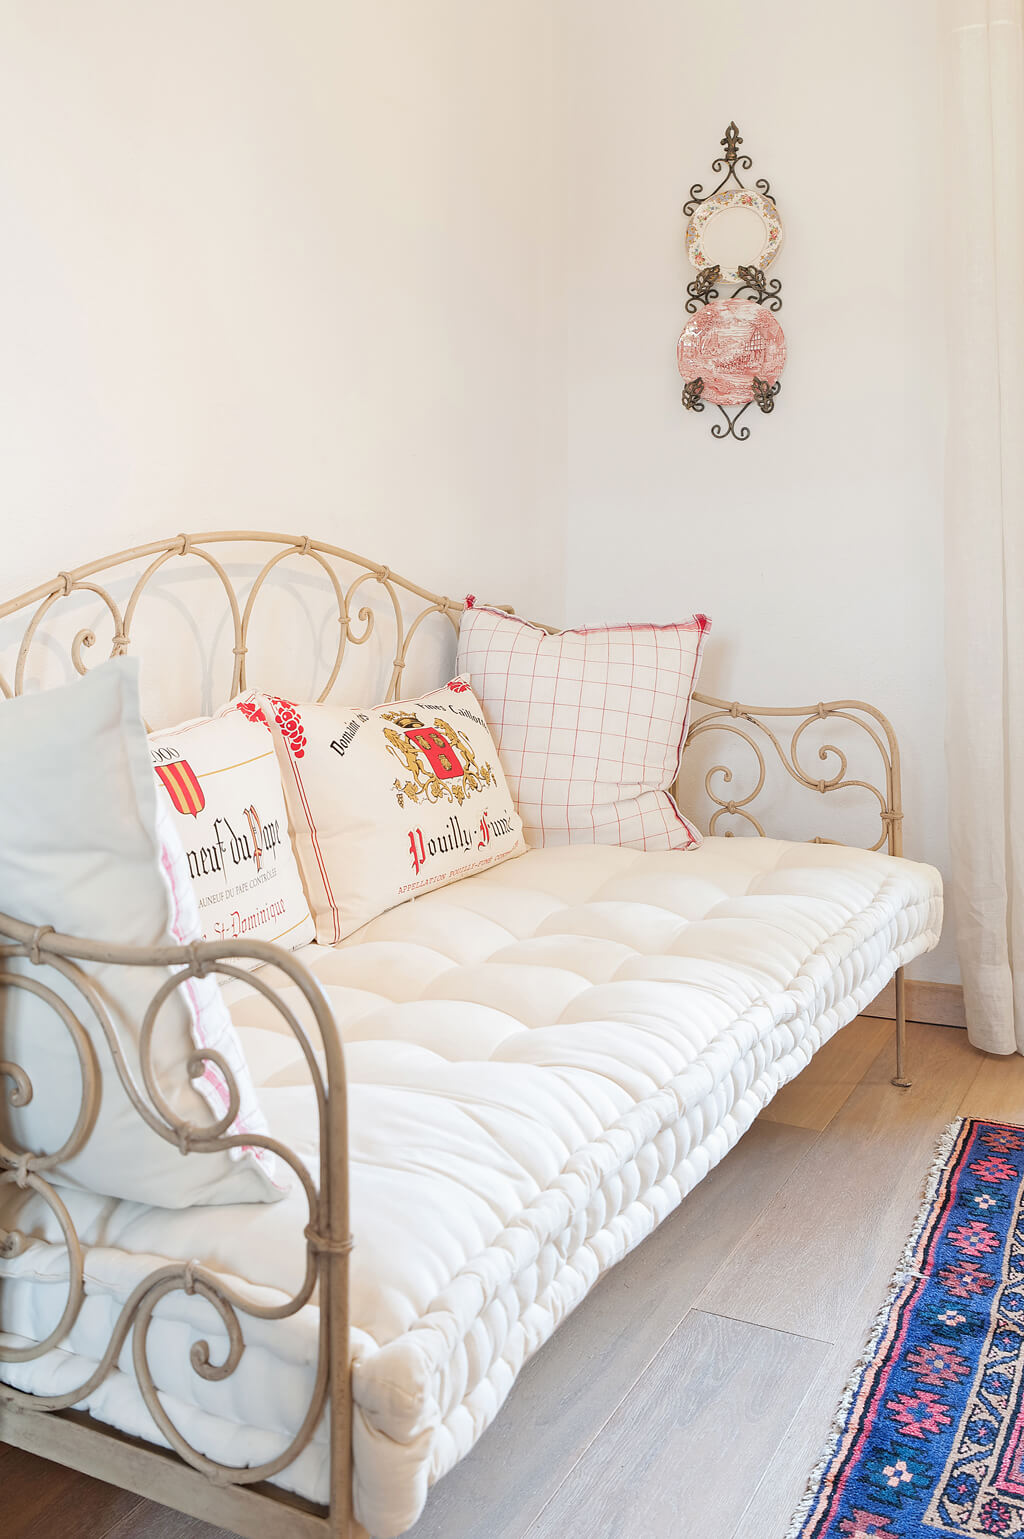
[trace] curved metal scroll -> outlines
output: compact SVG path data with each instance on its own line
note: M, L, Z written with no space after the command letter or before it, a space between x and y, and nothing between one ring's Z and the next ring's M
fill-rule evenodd
M719 698L695 691L691 698L691 719L680 761L686 763L686 751L698 738L717 730L741 739L752 750L757 768L752 787L742 796L720 796L713 778L719 775L723 786L732 784L734 770L727 764L715 764L704 773L704 788L715 807L706 832L715 834L723 816L739 817L758 837L768 837L760 821L748 810L769 783L769 763L777 759L788 775L799 784L820 794L847 789L862 790L877 804L882 832L870 848L901 856L903 814L899 744L891 723L881 711L864 701L843 699L796 707L754 706ZM863 732L878 753L879 783L849 776L849 757L837 744L821 744L816 753L823 765L832 761L831 774L814 777L802 761L804 733L815 724L829 720L844 720ZM768 723L786 718L793 722L787 741ZM842 843L822 835L807 842ZM556 635L557 628L542 623L539 628ZM680 791L681 774L672 789ZM722 830L728 838L736 831Z
M684 204L683 212L686 217L690 216L698 204L715 195L731 182L741 191L744 185L737 172L737 167L744 171L752 170L753 162L750 156L739 151L739 146L744 142L735 122L731 120L720 142L725 154L712 161L712 171L717 174L725 169L721 179L710 193L705 193L702 185L698 183L691 186L688 201ZM760 192L774 203L775 199L767 180L762 178L756 181L755 185Z
M125 655L131 650L134 623L141 602L156 575L175 559L196 558L213 572L223 593L229 619L232 655L231 695L247 687L246 666L252 628L260 596L272 572L287 560L309 560L325 575L336 607L338 637L327 678L317 698L326 699L338 681L348 646L362 646L374 635L380 635L380 621L366 601L368 584L387 595L388 638L395 640L385 700L396 700L409 659L410 648L426 618L435 614L447 619L456 633L463 603L424 588L392 572L390 568L329 543L289 534L244 530L184 534L137 546L65 572L0 606L0 622L25 611L28 616L10 681L0 671L0 696L10 697L24 692L29 661L44 622L61 602L78 593L91 593L106 609L110 627L109 646L97 656ZM267 544L278 547L247 582L244 593L224 562L207 547L238 546ZM81 675L87 671L85 651L99 645L95 629L83 626L72 638L69 649L72 666ZM122 605L106 585L116 571L143 561L147 562ZM355 576L337 568L356 568Z
M222 1277L196 1263L161 1266L140 1282L124 1304L100 1361L85 1381L60 1394L32 1395L0 1383L0 1401L36 1412L58 1412L83 1402L112 1373L130 1336L135 1375L143 1401L169 1445L188 1464L220 1485L250 1485L269 1479L291 1463L308 1443L327 1408L332 1466L333 1517L349 1513L351 1412L348 1378L349 1279L348 1258L350 1252L346 1081L342 1046L330 1006L312 976L291 953L264 942L198 943L182 947L127 948L62 936L0 915L0 987L27 990L51 1008L73 1041L81 1071L81 1106L73 1128L59 1149L37 1154L0 1142L0 1188L13 1186L36 1193L56 1217L68 1258L68 1291L61 1319L43 1341L22 1347L0 1345L0 1363L22 1363L39 1358L64 1341L76 1322L85 1297L84 1248L67 1207L50 1177L57 1166L81 1150L92 1132L99 1106L100 1078L95 1041L105 1045L125 1093L147 1127L185 1154L198 1156L242 1147L266 1149L287 1165L304 1192L308 1207L305 1274L297 1290L278 1304L259 1304L238 1294ZM230 1467L204 1456L176 1426L161 1400L148 1360L148 1337L154 1312L161 1300L175 1291L201 1297L217 1312L228 1344L222 1361L214 1361L207 1340L195 1341L189 1353L193 1371L208 1382L226 1379L236 1371L245 1351L243 1319L278 1320L293 1316L318 1294L320 1318L317 1370L308 1408L294 1437L278 1456L259 1465ZM193 1078L212 1060L228 1085L229 1107L219 1120L203 1127L186 1122L171 1109L159 1084L153 1062L153 1035L160 1009L172 992L189 980L213 973L244 981L272 1004L300 1046L314 1090L319 1126L319 1181L315 1181L292 1150L269 1135L229 1133L239 1108L239 1091L227 1062L212 1049L196 1050L186 1067ZM141 1022L138 1047L141 1085L132 1073L99 990L80 963L173 968L153 997ZM261 975L234 965L230 958L270 963L298 988L318 1027L324 1069L303 1023ZM22 1067L4 1060L0 1072L13 1106L27 1105L36 1091ZM73 1006L35 974L47 966L57 971L80 1002ZM11 1260L29 1241L18 1230L0 1230L0 1257ZM82 1022L87 1015L96 1026L91 1033Z
M767 784L770 764L777 762L796 783L821 794L846 789L860 790L878 804L881 833L871 849L902 855L902 806L899 746L891 723L877 708L859 700L838 700L797 707L758 707L694 693L693 704L709 708L693 720L686 739L687 749L699 738L715 731L741 738L753 755L752 785L741 795L720 794L734 782L733 768L723 763L713 764L704 775L704 787L715 808L707 828L713 835L724 817L738 818L759 836L765 837L765 828L750 809ZM813 725L827 721L847 722L866 735L879 757L879 784L849 774L849 756L839 745L824 742L817 749L817 757L826 771L816 776L805 761L804 735ZM783 734L776 730L774 723L787 719L791 724ZM812 842L838 843L817 835Z

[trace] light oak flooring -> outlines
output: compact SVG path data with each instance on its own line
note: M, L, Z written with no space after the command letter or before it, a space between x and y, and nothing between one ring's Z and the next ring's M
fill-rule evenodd
M948 1121L961 1114L1024 1122L1024 1058L992 1058L973 1049L960 1029L910 1026L913 1089L903 1093L891 1087L891 1023L863 1016L839 1034L774 1102L744 1139L647 1241L608 1276L524 1370L500 1416L467 1459L440 1483L409 1539L782 1539L911 1225L936 1140ZM226 1539L226 1533L10 1449L0 1448L0 1506L3 1539Z

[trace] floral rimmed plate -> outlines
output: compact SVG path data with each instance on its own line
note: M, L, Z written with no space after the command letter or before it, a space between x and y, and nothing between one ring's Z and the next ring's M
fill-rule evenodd
M760 193L743 189L732 189L709 196L695 208L687 228L686 245L688 258L698 271L707 266L717 264L721 270L721 280L725 283L741 283L738 267L748 265L765 271L774 260L782 240L782 224L774 204Z

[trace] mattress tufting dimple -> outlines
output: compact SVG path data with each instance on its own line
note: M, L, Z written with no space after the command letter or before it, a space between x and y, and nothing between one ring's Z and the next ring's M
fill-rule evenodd
M463 1457L498 1411L520 1368L605 1271L645 1237L730 1148L777 1091L885 985L895 970L936 944L941 921L941 880L931 867L853 849L754 839L708 839L698 851L653 853L598 846L540 849L388 912L333 950L311 946L301 953L328 992L346 1045L351 1101L356 1514L372 1535L388 1539L416 1521L431 1484ZM157 1258L195 1258L251 1286L291 1289L303 1272L303 1205L296 1193L280 1205L169 1212L71 1194L72 1211L87 1243L87 1302L66 1350L2 1372L35 1392L81 1378L101 1353L120 1302ZM189 1371L188 1344L217 1334L200 1301L174 1296L159 1311L151 1333L150 1365L172 1415L195 1446L228 1463L269 1458L299 1423L315 1366L316 1306L287 1322L246 1326L249 1347L233 1380L208 1385ZM273 1132L314 1162L316 1118L299 1053L264 1002L233 984L226 989ZM2 1264L4 1329L23 1340L40 1340L61 1311L66 1264L43 1215L28 1206L17 1219L40 1236L18 1259ZM125 1362L89 1407L126 1431L159 1441ZM328 1496L324 1430L279 1481L319 1502Z

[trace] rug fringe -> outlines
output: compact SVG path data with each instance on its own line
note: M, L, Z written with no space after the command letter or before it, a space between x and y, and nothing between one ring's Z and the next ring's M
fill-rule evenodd
M808 1479L804 1493L783 1539L798 1539L844 1432L848 1414L858 1392L863 1375L870 1365L893 1308L908 1280L921 1275L911 1265L921 1235L930 1215L941 1178L966 1119L958 1118L948 1125L939 1139L926 1177L923 1194L916 1219L891 1279L885 1298L875 1317L864 1347L848 1379L831 1425L825 1446Z

